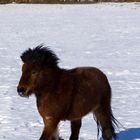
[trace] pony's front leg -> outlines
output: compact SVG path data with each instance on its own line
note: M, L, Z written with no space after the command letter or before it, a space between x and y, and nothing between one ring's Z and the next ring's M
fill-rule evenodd
M80 130L82 123L80 118L79 120L77 120L71 121L71 135L69 140L78 140Z
M47 117L43 118L44 122L44 126L45 124L43 132L39 140L59 140L59 137L57 131L57 126L59 122L60 121L52 117Z

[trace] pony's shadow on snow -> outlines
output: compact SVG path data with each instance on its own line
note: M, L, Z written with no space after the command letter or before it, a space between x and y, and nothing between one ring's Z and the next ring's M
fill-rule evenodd
M121 140L131 140L140 139L140 128L132 128L125 130L118 133L118 139Z
M140 139L140 128L129 128L131 129L127 129L123 131L120 131L117 135L117 140L133 140ZM100 140L103 140L101 137Z

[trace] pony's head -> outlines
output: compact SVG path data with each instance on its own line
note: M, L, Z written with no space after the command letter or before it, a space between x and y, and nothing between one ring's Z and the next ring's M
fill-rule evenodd
M50 69L55 68L56 68L59 60L57 56L48 48L43 46L44 45L40 45L35 48L31 49L30 48L24 52L23 52L21 56L21 60L23 61L22 71L22 75L19 82L17 89L18 92L20 96L27 97L36 91L36 89L39 85L39 82L44 75L42 74L44 71L44 69L48 69L48 74Z

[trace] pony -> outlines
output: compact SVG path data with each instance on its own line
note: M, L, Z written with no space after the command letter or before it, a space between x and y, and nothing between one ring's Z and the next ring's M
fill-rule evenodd
M58 66L59 59L55 53L49 48L42 45L42 44L32 49L30 48L24 51L21 55L21 59L23 63L22 68L22 73L17 89L18 94L22 97L28 97L33 94L35 95L37 104L37 108L40 114L43 119L44 125L44 129L41 136L39 140L60 140L60 138L57 131L59 122L62 121L69 120L71 124L71 134L69 140L78 140L80 130L82 123L82 117L86 115L91 112L97 124L98 132L98 136L100 131L102 132L102 136L104 140L112 140L113 138L116 140L116 135L115 131L117 123L115 118L113 115L111 107L111 88L108 80L106 76L102 71L97 68L93 67L79 67L71 69L65 69Z

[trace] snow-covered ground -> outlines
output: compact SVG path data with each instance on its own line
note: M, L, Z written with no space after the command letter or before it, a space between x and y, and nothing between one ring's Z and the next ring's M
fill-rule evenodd
M34 47L41 43L44 43L52 48L61 59L60 63L60 67L71 68L78 66L94 66L99 68L106 73L111 84L113 93L112 102L113 111L115 116L127 130L120 128L120 131L118 132L119 140L140 140L140 3L130 3L132 4L123 3L119 4L108 3L104 4L84 5L18 5L14 4L8 5L0 5L0 140L39 140L43 126L42 120L36 109L36 102L34 96L28 99L25 99L18 96L16 91L16 87L21 74L21 67L20 54L29 47ZM83 126L80 135L80 140L96 140L97 136L96 125L91 114L83 119ZM70 134L68 121L60 124L60 132L62 137L67 140Z

